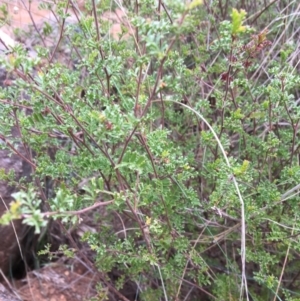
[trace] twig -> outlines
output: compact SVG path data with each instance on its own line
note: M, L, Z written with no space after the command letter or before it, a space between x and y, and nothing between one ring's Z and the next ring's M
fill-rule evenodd
M99 201L92 205L83 209L76 211L66 211L60 212L62 211L45 212L41 214L44 217L48 217L58 215L58 214L63 215L79 215L87 212L99 207L108 205L113 203L115 201L113 200L109 200L111 201L101 202ZM26 218L32 216L29 214L23 214L22 217Z
M279 279L276 291L274 297L273 301L276 301L278 293L278 291L279 291L283 276L286 265L288 258L290 248L291 244L289 241L288 247L286 253L286 254L282 268L282 269ZM294 225L291 233L291 235L293 235L294 231Z
M4 141L10 149L11 149L20 157L28 163L35 169L36 169L36 165L28 159L21 154L10 142L8 142L4 135L0 134L0 139Z

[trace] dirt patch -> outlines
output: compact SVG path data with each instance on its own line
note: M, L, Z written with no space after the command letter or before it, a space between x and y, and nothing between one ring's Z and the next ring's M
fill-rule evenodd
M97 282L93 273L87 270L80 264L67 265L62 263L55 263L57 264L52 264L38 270L28 273L25 279L16 281L14 283L14 287L5 283L6 286L0 284L0 301L79 301L90 300L94 297L98 297L98 300L108 300L106 299L100 299L95 289ZM103 298L107 295L103 290Z
M18 284L24 285L19 288L18 293L23 301L74 301L78 300L79 301L88 300L97 295L95 288L97 282L93 273L85 270L84 268L78 265L76 266L69 266L61 264L53 264L38 270L33 271L27 274L27 277Z
M0 0L0 5L4 5L8 13L7 17L0 12L0 18L5 20L6 25L0 27L0 38L8 45L13 46L15 39L14 29L21 29L25 31L28 31L30 27L36 29L40 29L46 22L52 26L53 24L57 24L57 16L55 16L53 12L41 8L41 5L49 4L49 1L43 0L26 0L18 1ZM129 28L129 33L132 34L132 28L126 15L126 10L122 8L118 8L114 11L106 11L98 18L109 22L110 28L108 33L112 38L117 40L122 32L122 26ZM67 18L67 22L76 23L84 11L84 0L73 0L74 6L70 5L68 11L70 16Z

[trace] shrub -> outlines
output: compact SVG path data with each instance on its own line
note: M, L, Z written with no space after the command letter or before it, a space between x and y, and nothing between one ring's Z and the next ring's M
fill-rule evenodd
M16 45L1 62L16 78L14 85L1 89L1 131L9 149L18 142L31 149L32 155L27 154L33 168L33 182L23 185L8 216L21 217L38 231L50 217L61 220L68 229L87 216L95 231L86 231L82 238L94 252L94 264L101 273L104 285L116 292L130 280L135 283L140 300L297 300L299 278L297 261L299 245L297 234L299 227L298 207L299 149L298 141L299 111L297 97L299 82L295 61L297 45L292 26L299 26L293 14L286 13L287 5L280 7L286 27L282 25L280 18L274 20L275 8L271 5L255 12L252 7L241 10L233 0L227 8L215 3L210 6L204 1L193 1L187 6L181 1L155 1L147 0L138 5L125 1L112 7L108 1L88 2L82 15L73 7L78 23L68 23L68 10L72 1L59 1L59 5L51 7L58 20L55 47L47 48L41 44L35 46L36 58L31 58L22 46ZM102 15L109 9L120 9L124 14L118 39L108 34L111 24ZM48 23L40 34L41 40L51 35L55 30ZM22 138L6 138L13 125L17 127ZM104 277L117 269L119 276L114 280ZM264 26L270 26L270 32Z

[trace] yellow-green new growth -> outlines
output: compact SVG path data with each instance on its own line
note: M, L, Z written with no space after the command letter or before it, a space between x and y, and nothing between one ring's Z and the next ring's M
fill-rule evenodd
M188 10L190 10L200 5L202 5L203 1L204 0L193 0L188 6Z
M232 11L232 36L235 36L240 33L245 31L247 27L245 26L243 26L243 22L247 14L245 10L241 9L239 12L237 9L233 8Z
M248 160L244 160L242 166L235 168L234 169L234 174L235 176L239 176L243 174L245 174L248 169L249 165L250 162Z

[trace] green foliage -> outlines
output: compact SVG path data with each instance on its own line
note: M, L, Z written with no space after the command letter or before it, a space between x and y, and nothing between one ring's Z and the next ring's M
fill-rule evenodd
M23 46L17 45L9 56L0 60L9 72L15 72L17 78L13 85L1 89L0 133L9 133L11 125L17 125L21 133L21 138L11 138L5 147L12 150L10 145L20 143L29 147L34 155L28 158L34 167L32 183L20 182L21 191L14 195L15 201L0 221L6 224L12 219L21 218L39 232L50 217L74 229L81 223L89 225L81 237L93 253L94 264L119 291L129 279L135 283L141 300L247 300L248 295L253 300L297 300L299 291L299 279L297 258L300 246L297 236L300 226L298 209L299 149L298 135L300 111L297 98L300 82L294 53L297 42L291 36L289 44L272 40L282 36L279 20L275 20L269 34L265 28L276 14L271 6L261 16L260 22L248 22L257 16L255 11L218 6L215 0L209 8L203 1L194 0L187 7L181 1L143 2L137 7L127 0L123 27L117 41L108 33L111 23L103 17L96 22L94 14L82 14L79 24L68 24L67 1L61 1L56 12L58 19L66 21L65 27L61 27L64 47L72 64L66 64L66 58L58 56L42 44L36 46L37 58L29 58ZM55 30L45 22L42 32L43 37L51 37ZM97 3L99 16L109 8L110 1ZM15 184L12 174L1 171L0 178ZM69 257L74 256L74 250L64 247L58 251ZM106 299L107 293L99 283L99 300ZM41 254L55 256L48 245ZM92 2L86 1L87 12L93 10ZM109 276L117 270L119 276L113 281ZM291 19L295 29L300 21ZM50 210L44 214L40 208Z

